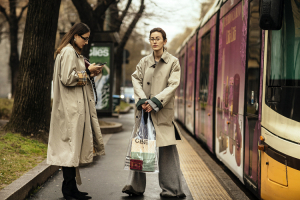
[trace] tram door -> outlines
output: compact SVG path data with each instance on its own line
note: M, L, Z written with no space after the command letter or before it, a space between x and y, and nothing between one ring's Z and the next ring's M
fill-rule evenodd
M263 62L261 62L261 46L262 42L261 37L262 37L261 30L259 26L259 0L252 0L249 5L249 15L248 38L248 42L247 55L248 53L247 68L246 78L247 84L246 88L245 111L245 134L244 177L244 183L254 194L259 195L258 185L259 175L259 167L258 144L260 133L260 120L261 113L260 104L259 100L261 84L262 84L260 80L261 76L261 70L263 67Z
M219 32L219 39L218 62L216 94L215 127L216 132L215 145L216 156L244 183L244 122L245 111L244 113L246 75L247 39L248 15L248 0L242 1L227 1L220 11Z
M178 110L180 109L178 108L179 104L180 90L180 83L175 93L174 108L174 114L175 120L177 120L179 116ZM180 57L179 55L175 56L178 58L180 64Z
M195 133L196 137L204 142L207 146L211 152L214 152L213 145L213 115L214 96L214 92L215 84L214 79L215 75L216 55L216 31L217 13L199 30L198 37L198 47L197 72L196 94L195 111Z
M194 99L195 81L195 77L196 47L196 43L197 35L195 34L188 43L187 68L186 67L187 72L186 77L186 96L185 103L186 101L185 124L186 128L194 135Z
M179 58L181 69L181 73L179 89L178 110L178 118L181 123L184 124L185 120L185 107L186 81L186 51L187 51L185 46L180 52L179 57L180 55L180 60Z

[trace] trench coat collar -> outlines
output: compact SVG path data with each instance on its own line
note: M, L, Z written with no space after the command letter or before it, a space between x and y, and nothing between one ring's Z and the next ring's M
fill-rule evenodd
M70 43L65 46L70 47L74 49L75 53L78 58L80 57L84 57L82 55L78 54L74 47L70 44Z
M165 49L161 57L161 60L167 64L168 63L170 58L170 55ZM150 57L151 59L150 58L151 63L150 61L151 66L155 65L154 53L153 51L151 55L150 53Z

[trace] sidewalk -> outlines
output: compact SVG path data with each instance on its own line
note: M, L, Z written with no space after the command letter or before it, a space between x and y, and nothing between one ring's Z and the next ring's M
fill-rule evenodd
M106 155L95 159L93 163L86 167L82 167L80 171L83 184L79 188L80 191L88 192L91 197L96 200L120 200L124 199L153 200L164 200L159 195L161 191L158 181L158 174L147 174L147 184L144 196L135 197L131 197L126 194L122 193L122 188L126 183L129 171L123 170L125 156L134 121L133 109L128 114L120 115L120 118L104 118L105 121L118 122L123 124L123 131L118 133L110 134L103 134L103 137L106 151ZM236 178L229 174L225 173L223 168L219 166L215 158L210 155L181 127L184 142L180 142L177 146L180 158L181 168L183 175L183 188L186 195L186 200L223 199L245 200L249 199L257 199L251 196L250 192L246 191L247 195L243 192L244 188L241 182L234 180ZM59 171L49 179L40 189L30 200L64 200L63 196L61 192L62 179L62 171Z
M122 193L122 189L126 183L129 171L123 170L125 156L134 121L133 109L128 114L120 115L119 119L113 118L105 118L102 120L119 122L123 124L123 131L119 133L109 134L103 134L103 139L104 139L106 155L99 158L95 159L93 163L86 167L82 167L80 170L83 185L79 186L79 190L88 192L91 197L96 200L113 200L132 199L155 200L161 200L160 195L161 190L158 181L158 174L147 174L147 184L144 196L140 197L130 197L126 194ZM56 199L64 200L63 196L61 192L61 187L63 178L62 175L62 171L59 171L43 185L39 191L34 196L29 199L34 200L58 200ZM193 200L192 196L185 181L183 182L184 191L187 196L186 200Z

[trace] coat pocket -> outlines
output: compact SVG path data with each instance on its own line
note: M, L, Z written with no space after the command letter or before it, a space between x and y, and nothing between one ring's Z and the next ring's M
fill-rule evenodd
M158 125L172 126L172 122L174 118L174 110L172 109L166 108L164 108L158 112Z

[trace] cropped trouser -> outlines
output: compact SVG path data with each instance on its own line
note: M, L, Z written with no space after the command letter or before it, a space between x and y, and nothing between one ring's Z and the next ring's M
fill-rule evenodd
M182 173L180 167L179 155L175 144L170 146L162 147L159 148L159 184L162 190L161 195L166 196L164 195L171 196L179 196L183 194L182 185ZM127 185L131 185L134 190L139 193L144 193L146 185L146 173L136 172L131 170L128 178Z

